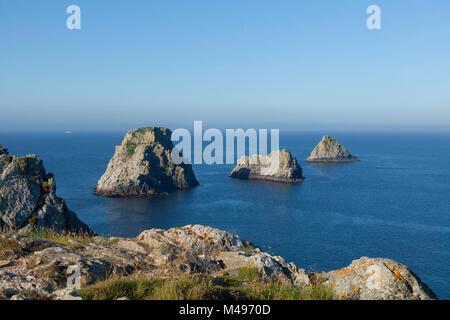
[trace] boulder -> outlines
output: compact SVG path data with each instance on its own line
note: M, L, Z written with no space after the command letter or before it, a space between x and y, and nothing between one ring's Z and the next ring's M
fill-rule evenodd
M274 256L264 252L249 242L244 242L237 236L225 231L202 225L189 225L182 228L175 228L167 230L155 229L143 231L136 239L154 250L149 256L156 265L163 265L175 260L175 257L180 257L187 271L192 272L214 273L224 269L230 272L237 272L243 268L256 268L263 277L283 279L299 286L305 286L309 284L309 279L305 271L299 268L292 263L287 263L282 257Z
M347 267L329 272L325 276L326 280L325 284L330 285L338 298L342 300L423 300L437 299L436 295L406 266L399 263L393 260L382 258L373 258L364 257L355 260Z
M98 182L94 190L94 194L105 196L118 196L122 197L131 196L144 196L165 194L179 190L185 190L199 185L190 164L183 163L177 165L172 160L172 151L174 147L171 138L171 130L161 127L148 127L129 131L125 136L121 145L116 147L115 153L108 165L106 171Z
M340 144L334 137L330 136L324 136L317 146L315 147L310 156L305 161L312 162L352 162L359 161L359 159L349 153L347 149Z
M244 155L238 162L236 166L229 175L230 177L244 180L249 179L274 181L278 182L293 183L303 182L302 169L295 157L285 150L280 151L278 150L271 152L268 156L254 155L250 157Z
M89 231L89 227L77 218L76 214L68 209L63 199L56 196L56 184L53 174L47 174L44 168L43 163L39 158L34 155L28 155L24 157L9 156L7 150L2 147L0 149L0 227L6 227L11 229L32 228L50 228L56 231L68 230L73 231Z

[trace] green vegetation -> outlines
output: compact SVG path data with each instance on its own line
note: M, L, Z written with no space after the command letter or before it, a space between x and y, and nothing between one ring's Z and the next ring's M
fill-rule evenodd
M240 269L238 274L237 277L235 277L236 280L248 282L254 282L258 280L259 280L260 277L259 272L257 268L249 267L245 268Z
M127 142L126 147L127 151L127 155L130 157L134 155L136 147L137 147L137 144L135 143Z
M254 249L252 246L248 245L249 246L245 246L242 250L244 252L249 254L253 253Z
M152 127L142 127L144 128L139 128L134 131L137 133L144 133L152 129Z
M86 232L80 232L78 233L67 231L58 232L52 229L41 228L42 229L18 233L23 236L48 240L55 243L67 246L73 248L79 248L83 247L83 243L85 244L94 242L94 237L92 233Z
M330 300L334 299L331 288L318 284L305 288L296 287L278 280L262 280L255 268L243 268L236 277L229 277L226 272L222 281L215 281L209 276L185 275L180 278L166 279L137 276L123 277L115 277L81 289L79 293L83 299L92 300L112 300L124 297L139 300L230 300L239 299L262 300Z

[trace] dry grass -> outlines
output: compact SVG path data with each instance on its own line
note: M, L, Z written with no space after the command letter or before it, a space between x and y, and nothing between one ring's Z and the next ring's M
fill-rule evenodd
M164 279L138 276L122 277L114 277L82 289L79 292L83 299L90 300L112 300L124 297L139 300L232 300L236 299L257 300L331 300L335 298L330 288L321 284L303 288L297 287L278 280L263 281L254 268L243 268L236 277L223 279L223 283L218 284L210 276L185 275L180 278Z
M82 245L94 242L94 235L89 232L79 232L63 231L59 232L52 229L44 228L37 230L17 233L20 235L28 237L42 239L73 248L80 248L84 246Z

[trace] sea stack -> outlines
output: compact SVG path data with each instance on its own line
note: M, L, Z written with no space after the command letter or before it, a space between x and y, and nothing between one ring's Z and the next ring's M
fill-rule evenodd
M79 231L86 232L90 231L87 225L80 221L74 212L70 211L67 207L64 200L56 196L56 186L54 177L52 173L47 174L44 168L43 163L36 155L28 155L24 157L9 156L7 149L0 146L0 229L5 228L13 230L24 230L48 228L59 232L65 230L77 232Z
M232 178L247 180L253 179L258 180L264 180L289 183L296 183L303 182L302 169L295 158L290 153L285 150L280 151L279 150L271 152L268 156L252 155L252 157L244 156L239 160L236 166L229 175Z
M125 136L121 145L116 147L115 153L109 163L106 171L98 182L94 190L94 194L98 195L114 197L123 197L132 196L136 197L166 194L172 192L179 190L185 190L196 186L199 184L195 176L191 165L183 163L178 165L173 162L171 155L174 146L171 140L171 131L163 127L147 127L129 131Z
M312 162L355 162L360 160L358 158L350 154L347 149L338 142L334 137L330 136L324 136L317 146L315 147L310 156L305 161Z

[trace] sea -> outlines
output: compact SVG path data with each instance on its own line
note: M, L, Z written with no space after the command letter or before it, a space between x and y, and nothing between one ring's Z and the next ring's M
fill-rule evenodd
M280 131L280 146L291 152L298 160L303 169L304 183L288 184L264 181L244 181L228 178L233 165L194 165L193 169L200 185L192 190L148 198L106 198L92 195L92 190L104 172L116 146L120 144L125 132L19 133L0 133L0 143L6 147L12 155L36 154L43 160L46 170L56 175L57 195L65 199L69 208L94 230L101 234L135 238L142 230L153 228L170 228L193 224L203 224L229 231L273 254L281 256L306 270L327 271L344 267L362 256L391 258L410 267L441 299L450 299L450 133L328 132L304 132ZM335 136L350 152L360 158L361 162L323 164L304 161L324 134Z

